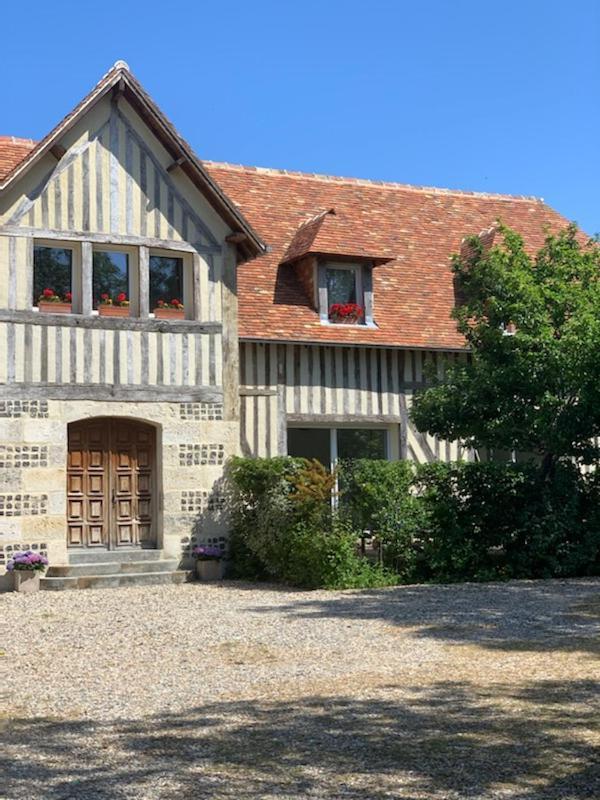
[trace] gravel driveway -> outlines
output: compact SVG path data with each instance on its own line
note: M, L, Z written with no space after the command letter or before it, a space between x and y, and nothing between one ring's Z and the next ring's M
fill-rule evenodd
M0 595L3 642L0 646L0 781L2 800L121 800L184 800L188 798L288 798L445 800L491 798L530 800L600 798L600 642L600 579L499 584L407 587L359 592L304 592L230 582L40 594L34 596Z

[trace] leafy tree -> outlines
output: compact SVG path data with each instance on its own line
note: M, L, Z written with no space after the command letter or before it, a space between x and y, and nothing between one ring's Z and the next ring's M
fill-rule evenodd
M535 257L529 255L519 234L499 224L500 244L489 248L479 236L470 238L461 255L453 257L453 265L460 301L453 314L471 352L461 364L448 365L442 379L432 378L432 384L416 398L411 417L419 429L449 440L458 439L475 448L488 447L534 454L540 458L542 477L551 476L558 459L574 458L584 465L597 461L600 453L596 437L600 435L600 249L597 241L586 241L572 224L556 235L549 235Z

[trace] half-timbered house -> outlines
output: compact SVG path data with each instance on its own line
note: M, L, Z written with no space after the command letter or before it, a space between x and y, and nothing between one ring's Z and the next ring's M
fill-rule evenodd
M540 245L547 229L565 225L564 219L538 199L449 191L200 161L121 61L116 63L81 103L40 142L0 136L0 569L16 546L48 551L56 585L83 585L87 562L116 563L128 578L141 567L157 581L184 577L176 568L192 542L225 536L220 514L223 464L234 453L261 456L287 453L316 457L327 463L351 456L428 460L470 457L455 443L440 442L413 429L408 416L412 394L423 382L424 362L464 357L464 344L450 316L455 301L450 258L466 235L483 232L492 239L497 218L523 233L532 248ZM332 306L359 307L354 317L332 313Z

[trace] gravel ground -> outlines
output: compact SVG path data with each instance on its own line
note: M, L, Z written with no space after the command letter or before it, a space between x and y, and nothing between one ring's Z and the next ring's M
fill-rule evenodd
M236 583L149 587L0 596L4 635L0 650L0 771L2 800L121 800L288 798L446 800L497 798L540 800L600 798L600 579L498 584L408 587L358 592L304 592Z

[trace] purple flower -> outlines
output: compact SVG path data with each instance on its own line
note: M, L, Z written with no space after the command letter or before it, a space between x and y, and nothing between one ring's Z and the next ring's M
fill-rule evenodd
M199 559L218 559L222 557L223 553L220 547L209 545L201 545L193 548L192 555Z
M24 570L28 569L41 570L48 564L48 559L38 553L29 550L15 553L12 558L7 564L6 570L10 572L16 570Z

